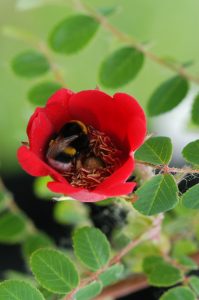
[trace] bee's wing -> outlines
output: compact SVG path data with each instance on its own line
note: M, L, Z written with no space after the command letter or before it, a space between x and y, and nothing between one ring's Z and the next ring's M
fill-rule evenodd
M65 148L74 140L79 136L77 135L72 135L72 136L64 138L62 138L58 137L55 141L51 141L47 152L47 157L52 157L52 158L56 156L56 154L60 153L60 152L64 151Z

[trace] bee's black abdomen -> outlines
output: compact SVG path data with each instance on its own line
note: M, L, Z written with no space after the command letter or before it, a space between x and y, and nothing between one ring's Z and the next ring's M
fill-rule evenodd
M82 133L82 129L80 125L76 122L69 122L65 124L60 131L59 134L64 137L64 138L69 137L73 135L78 135Z
M80 134L82 135L79 135L77 139L76 138L73 142L72 141L70 145L76 149L77 151L78 152L83 150L87 148L88 148L89 144L89 140L88 135L84 134Z
M63 152L61 152L57 154L54 159L60 162L67 163L71 161L71 156Z

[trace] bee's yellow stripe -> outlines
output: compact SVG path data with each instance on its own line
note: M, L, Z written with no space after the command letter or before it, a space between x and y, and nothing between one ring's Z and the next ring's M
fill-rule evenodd
M76 149L72 147L66 147L63 152L66 154L70 156L74 156L76 153Z
M86 134L88 134L88 132L87 128L85 124L78 120L73 120L69 122L72 122L70 123L74 122L78 124L81 128L83 133Z

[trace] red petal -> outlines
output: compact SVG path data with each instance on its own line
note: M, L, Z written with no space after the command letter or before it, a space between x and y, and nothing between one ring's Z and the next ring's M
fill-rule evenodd
M50 137L54 134L54 129L51 123L45 114L43 109L37 109L31 118L29 123L28 126L27 130L29 138L30 146L30 150L40 157L41 158L43 158L45 149Z
M56 93L51 96L46 105L45 110L46 114L54 126L56 132L58 132L65 123L71 119L71 117L68 110L68 102L72 95L74 95L75 94L71 91L63 88L59 90Z
M132 156L130 156L124 164L119 168L110 176L106 179L96 188L95 192L103 193L107 189L111 188L116 185L122 183L124 183L129 177L132 173L134 169L134 161Z
M134 118L143 119L142 127L146 122L144 113L142 109L136 100L132 97L128 95L123 93L119 93L115 94L113 98L106 94L98 90L89 90L80 92L71 97L69 101L69 111L73 119L78 119L82 121L88 125L91 125L96 128L106 133L118 142L123 144L125 141L125 147L128 147L127 134L128 136L128 126L132 121L135 126ZM133 129L139 132L139 124ZM143 130L140 134L142 134Z
M72 196L73 198L73 195L79 192L85 191L81 188L78 188L74 187L67 182L49 182L47 185L50 190L56 193L60 193L68 196Z
M133 191L134 187L135 187L136 183L132 182L124 183L131 174L133 170L134 166L134 162L132 157L128 157L130 158L125 162L123 166L121 167L114 173L103 182L93 191L89 191L85 189L72 187L68 182L67 184L59 182L52 182L48 183L48 188L52 191L56 193L61 193L72 197L82 202L94 202L106 199L106 198L114 196L126 195Z
M53 177L54 179L62 182L66 182L66 180L60 174L50 167L44 162L36 155L25 146L22 146L18 149L17 154L18 160L23 169L28 173L33 176L45 176L49 175Z
M128 132L127 139L131 138L131 150L136 150L143 142L146 135L146 118L143 109L135 99L129 95L124 93L116 93L114 96L115 103L117 106L118 110L120 114L120 119L122 123L122 128L128 128L127 130Z
M129 125L128 132L128 139L130 144L130 148L133 152L134 151L140 147L144 141L146 134L146 123L143 119L139 118L135 118Z
M125 195L131 193L135 187L136 183L132 182L133 183L128 183L120 184L108 189L102 193L98 193L94 191L89 191L84 189L80 189L74 188L63 183L53 182L49 182L48 184L48 188L52 191L56 193L61 193L65 195L73 197L73 198L82 202L95 202L106 199L110 197L117 196Z
M116 196L126 195L132 192L134 189L136 185L136 183L134 182L126 182L128 183L124 183L118 184L108 187L102 191L106 194L107 197L111 197Z
M118 141L122 132L122 137L125 135L124 130L121 129L121 124L115 109L113 98L106 94L98 90L89 90L87 91L83 91L76 94L69 100L69 111L73 119L78 119L88 125L91 125L97 129L108 134L110 136Z
M32 125L33 123L35 118L36 118L41 111L43 111L43 108L38 107L38 109L37 107L35 111L30 118L28 123L27 130L26 130L27 132L28 138L32 127Z

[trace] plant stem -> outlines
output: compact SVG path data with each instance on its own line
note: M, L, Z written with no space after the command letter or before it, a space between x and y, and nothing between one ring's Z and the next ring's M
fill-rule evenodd
M186 168L180 168L170 167L167 165L156 165L146 162L138 160L134 161L138 164L139 164L143 165L148 166L154 169L163 171L165 173L179 173L188 174L193 173L191 174L198 173L199 173L199 169L192 169L188 167Z
M163 214L159 214L154 220L152 227L146 232L136 239L131 241L129 244L122 249L112 258L108 264L96 272L91 274L90 276L80 282L79 286L70 292L63 300L72 300L74 296L78 291L80 289L84 287L93 281L98 279L99 275L104 272L110 267L116 264L121 261L122 258L138 245L145 241L159 238L159 236L161 229L161 225L163 218Z
M38 37L29 32L27 32L23 30L10 27L6 27L2 29L3 33L3 34L9 37L17 39L29 44L34 48L39 51L45 56L49 63L51 71L56 81L60 83L62 86L66 86L65 84L65 80L63 77L59 67L58 66L54 61L52 57L51 53L45 42L43 41Z
M82 1L80 0L76 0L75 3L77 8L77 2L79 3L79 7L81 7L85 10L100 23L103 27L114 35L118 40L135 48L140 52L142 53L151 60L160 65L174 72L190 81L194 82L198 84L199 84L199 78L191 74L189 74L183 66L176 65L169 62L165 60L151 52L142 44L134 37L127 34L119 30L110 23L107 18L88 5Z

